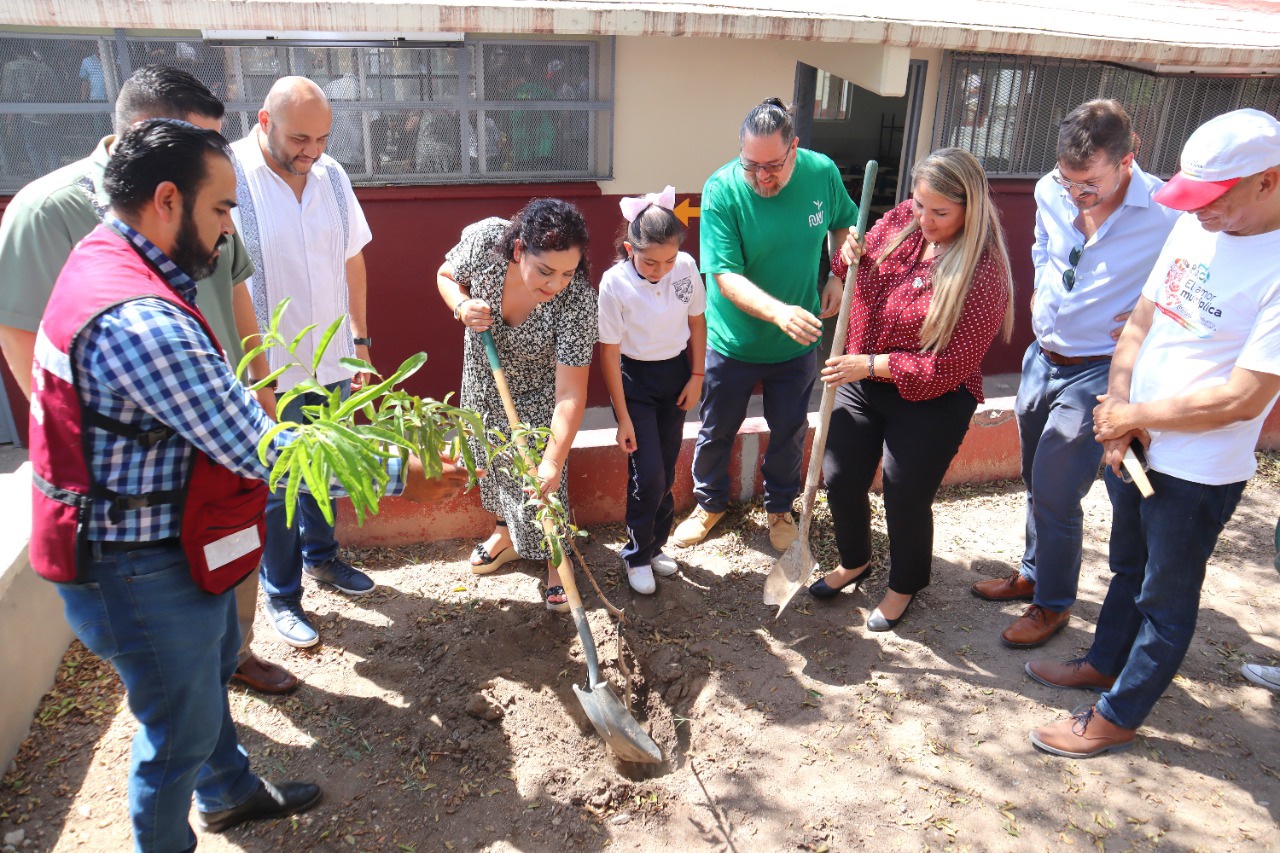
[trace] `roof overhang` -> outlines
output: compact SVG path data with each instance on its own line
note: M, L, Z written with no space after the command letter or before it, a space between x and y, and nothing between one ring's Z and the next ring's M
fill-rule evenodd
M297 31L343 33L358 40L362 33L488 33L687 37L810 41L1053 56L1140 65L1167 71L1226 69L1254 73L1280 70L1280 0L1077 0L1068 7L1059 0L897 0L890 4L860 0L810 0L704 3L670 0L500 0L424 3L411 0L222 0L215 2L181 2L174 0L29 0L0 8L0 25L72 28L121 27L131 29Z

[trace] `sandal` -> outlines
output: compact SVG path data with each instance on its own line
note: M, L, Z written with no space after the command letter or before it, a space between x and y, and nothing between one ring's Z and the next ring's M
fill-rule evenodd
M477 543L473 550L470 565L472 573L478 575L483 575L491 573L506 563L522 559L513 546L506 547L495 556L489 554L483 543Z
M565 612L570 609L570 605L567 599L562 602L554 602L550 600L554 596L565 596L565 591L563 586L553 586L547 588L545 596L546 609L556 612Z

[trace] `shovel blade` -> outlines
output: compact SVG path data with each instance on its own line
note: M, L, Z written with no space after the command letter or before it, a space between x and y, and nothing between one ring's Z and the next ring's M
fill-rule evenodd
M799 589L807 583L817 566L811 555L809 544L804 536L796 539L776 561L766 578L763 594L763 603L767 605L776 605L778 609L775 618L780 615Z
M585 690L574 684L573 689L593 726L601 737L619 758L635 763L656 764L664 761L661 750L647 733L642 729L607 683L603 682Z

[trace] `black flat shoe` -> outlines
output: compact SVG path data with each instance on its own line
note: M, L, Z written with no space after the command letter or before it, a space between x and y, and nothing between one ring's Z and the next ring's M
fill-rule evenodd
M847 587L852 586L856 589L870 574L870 563L857 575L836 588L828 585L825 578L821 579L808 587L809 594L818 600L826 600L834 597Z
M245 802L229 810L209 813L197 813L197 824L203 831L211 833L222 833L247 821L284 817L304 811L315 805L321 798L321 790L316 784L297 782L283 782L277 786L263 780L258 790Z
M904 609L900 616L894 619L889 619L883 616L878 607L872 613L867 622L867 630L874 632L885 632L893 630L906 616L915 600L913 596Z

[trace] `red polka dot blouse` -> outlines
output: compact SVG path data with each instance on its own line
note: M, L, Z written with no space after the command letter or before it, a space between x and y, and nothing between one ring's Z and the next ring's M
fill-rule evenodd
M917 401L935 398L963 386L980 402L984 401L980 364L1002 324L1007 306L1007 270L987 251L980 258L960 318L946 347L939 353L920 351L920 331L931 303L934 259L919 261L924 236L917 230L877 267L874 261L888 242L912 221L910 198L882 217L866 236L864 257L858 268L856 290L852 300L846 354L889 354L891 375L876 380L892 382L904 399Z

